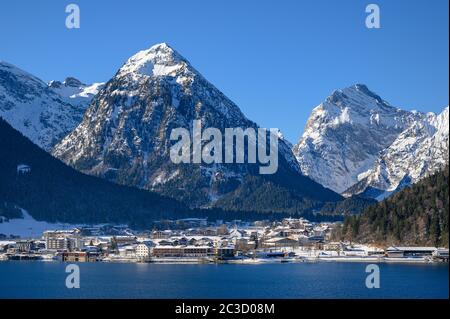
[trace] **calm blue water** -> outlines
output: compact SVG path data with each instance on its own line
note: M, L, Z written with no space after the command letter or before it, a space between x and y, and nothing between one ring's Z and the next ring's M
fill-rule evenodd
M67 289L65 285L65 268L67 264L52 262L9 262L0 262L0 298L449 298L449 271L448 264L431 265L409 264L380 264L381 289L366 289L365 284L365 263L317 263L238 265L186 265L91 263L79 264L80 268L81 285L80 289Z

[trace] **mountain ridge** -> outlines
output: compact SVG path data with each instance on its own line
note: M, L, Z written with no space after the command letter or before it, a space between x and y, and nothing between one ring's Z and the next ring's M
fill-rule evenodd
M379 157L372 168L366 172L364 177L343 194L345 195L364 194L367 189L376 190L379 192L378 198L382 199L410 184L416 183L420 180L442 169L448 165L449 138L449 108L448 106L439 114L427 113L424 118L414 123L399 135L395 141L387 148L381 152Z
M174 200L149 191L118 185L96 177L83 174L66 165L35 144L0 117L0 177L0 216L10 219L22 219L22 209L28 213L37 221L43 221L53 223L81 224L88 225L104 223L115 224L126 224L134 229L152 229L156 220L190 218L194 217L225 220L245 220L276 219L290 217L293 213L266 211L258 211L254 209L237 211L212 208L208 209L190 209L184 205ZM314 214L304 214L312 220L340 220L342 216L329 216Z
M336 90L322 103L313 110L309 118L302 137L293 149L303 173L325 186L347 197L359 194L373 198L387 196L398 187L416 182L427 175L416 171L415 167L430 167L426 173L432 173L447 163L449 157L444 155L446 148L448 153L448 124L444 125L448 120L448 107L439 115L414 111L406 111L391 105L361 83L341 90ZM434 133L438 133L434 154L417 156L412 146L415 142L425 155L427 147L431 147ZM391 158L388 177L383 175L381 168ZM447 115L447 121L438 119ZM396 151L404 156L393 155ZM396 169L401 173L395 174ZM398 160L391 160L396 156ZM408 168L401 168L407 164ZM420 146L422 139L424 144ZM404 142L409 139L413 141Z
M73 88L71 94L61 94L61 89L67 87L60 82L60 88L55 87L55 81L48 84L31 74L7 62L0 61L0 115L9 122L12 126L20 131L34 142L47 151L50 151L54 145L75 128L81 120L88 104L95 94L100 84L96 84L92 86Z
M257 124L245 117L237 105L206 79L178 52L164 42L136 53L127 60L107 83L85 84L73 77L47 83L9 63L0 61L0 115L35 143L80 171L121 184L154 191L182 201L192 207L220 207L233 210L239 207L251 208L254 200L243 187L249 187L255 190L258 200L265 203L260 209L271 211L289 210L288 203L302 211L320 209L326 202L342 200L334 191L348 197L355 195L381 200L406 186L416 182L448 164L448 105L441 114L406 111L391 105L362 83L332 92L322 103L313 109L299 143L291 145L278 130L280 168L274 176L258 176L256 165L226 164L176 165L170 162L168 152L173 143L168 139L172 128L183 127L192 132L193 121L199 119L205 127L216 127L222 130L227 127L259 128ZM281 200L276 205L269 197L275 193Z
M257 175L257 164L213 164L187 165L173 164L168 157L169 150L173 143L169 137L172 129L182 127L192 132L193 120L200 120L203 128L214 127L223 132L225 128L258 128L257 124L246 118L237 105L229 99L190 65L188 61L166 44L160 44L141 51L130 57L97 95L92 102L79 126L67 136L54 148L53 155L61 159L68 164L86 173L107 178L118 183L156 191L190 204L194 207L215 205L218 199L236 190L243 185L246 176ZM273 182L285 188L292 187L297 197L313 199L319 207L322 201L340 201L340 196L300 174L300 170L288 144L279 135L279 172L269 177L259 177L265 181L269 179ZM298 179L295 183L285 178Z

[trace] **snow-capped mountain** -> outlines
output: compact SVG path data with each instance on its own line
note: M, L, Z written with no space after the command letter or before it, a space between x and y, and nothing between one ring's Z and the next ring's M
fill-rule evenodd
M166 195L189 202L191 206L210 204L225 194L237 190L247 175L257 175L257 165L251 164L175 164L168 158L171 145L170 136L172 129L180 127L188 129L192 133L193 120L201 120L203 128L214 127L222 131L226 128L257 128L256 124L245 117L238 107L221 92L204 78L187 60L169 46L163 43L139 52L130 58L96 96L90 105L81 124L55 147L53 154L72 166L86 173L104 177L110 180L123 184L151 190L157 190ZM289 178L279 176L289 176L303 186L297 186L292 189L306 198L336 200L340 197L300 174L298 165L289 145L280 136L279 141L279 167L277 176L286 183Z
M50 151L52 147L77 126L81 120L88 104L95 93L95 87L79 85L75 87L73 82L60 83L59 89L57 81L49 85L36 77L8 63L0 61L0 115L15 128L45 150Z
M64 100L64 101L73 105L78 105L82 107L86 108L94 97L104 85L104 83L95 83L88 85L83 83L77 79L72 77L68 77L62 82L53 80L48 83L48 85L52 90L60 95Z
M303 135L298 144L294 146L294 151L303 173L325 186L346 196L364 193L366 196L380 199L396 190L419 180L448 164L448 107L439 115L414 111L406 111L392 106L368 89L365 85L359 84L336 91L314 110L309 118Z
M424 114L405 111L390 105L362 84L357 85L333 92L327 99L313 110L307 122L304 133L298 144L294 146L294 152L304 174L325 186L339 193L343 192L360 180L360 175L370 169L378 158L380 152L391 145L401 132L417 120L422 118Z
M449 108L448 106L438 115L432 113L428 113L422 118L416 121L399 135L395 141L387 148L383 150L372 168L365 173L361 175L362 179L343 194L347 196L364 192L367 195L379 199L383 198L407 185L415 183L427 176L445 167L449 161Z

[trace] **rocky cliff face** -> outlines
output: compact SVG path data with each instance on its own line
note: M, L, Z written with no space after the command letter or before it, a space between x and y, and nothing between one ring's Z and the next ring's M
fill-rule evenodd
M399 190L405 186L416 183L420 180L442 169L448 165L449 153L449 108L446 107L439 116L433 113L429 113L419 120L414 122L407 129L402 132L392 144L381 152L373 167L364 174L359 182L347 190L344 194L347 196L362 193L378 199L382 199L394 192Z
M294 147L294 152L299 162L302 172L323 185L346 196L363 193L371 197L377 197L386 191L390 192L401 186L413 183L439 168L448 161L448 108L440 115L406 111L392 106L364 85L358 84L351 87L336 91L321 104L313 110L301 139ZM373 187L378 191L370 191Z
M408 112L392 106L371 91L364 85L359 84L342 90L337 90L322 103L314 109L308 120L303 136L299 142L294 148L294 152L299 162L303 173L325 186L337 192L341 193L357 182L360 175L370 169L378 157L379 152L391 145L398 135L421 115Z

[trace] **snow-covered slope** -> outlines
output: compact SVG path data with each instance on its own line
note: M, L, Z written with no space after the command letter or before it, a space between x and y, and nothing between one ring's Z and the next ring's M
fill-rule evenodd
M379 157L372 168L362 175L362 180L345 192L346 196L365 192L382 199L387 195L408 185L414 183L448 165L449 157L449 108L448 106L438 115L433 113L429 113L402 132L390 146L381 152Z
M440 114L407 111L391 106L377 95L369 90L365 85L358 84L351 87L336 91L314 110L309 118L303 135L298 144L294 146L294 151L303 173L325 186L347 196L363 193L367 196L382 199L398 189L415 182L443 167L448 163L448 107Z
M37 238L42 236L43 232L49 230L73 229L78 226L83 226L81 225L75 225L60 223L50 223L43 221L36 221L27 211L23 210L22 211L23 218L12 219L6 220L1 216L0 217L1 220L0 225L0 234L8 236L12 235L17 236L24 238Z
M137 53L128 60L98 94L91 103L81 124L70 134L56 146L53 154L65 162L86 173L101 176L119 183L159 191L166 195L187 201L190 205L207 204L238 187L246 176L257 172L257 165L241 164L181 165L173 164L168 156L171 144L170 135L172 129L180 127L192 130L193 120L201 120L203 128L214 127L219 129L239 127L244 128L257 128L256 124L245 117L237 105L210 83L181 55L166 44L162 43ZM301 175L298 165L289 145L279 136L280 157L279 162L279 170L309 185L310 192L316 191L314 197L335 198L335 194L322 188L311 180Z
M294 152L300 165L302 172L321 184L339 193L343 192L360 180L360 175L370 169L378 158L380 152L391 145L401 132L417 120L421 119L425 115L415 112L408 112L392 106L368 89L365 85L358 84L347 88L333 92L325 101L315 108L309 118L303 135L298 144L294 146Z
M58 84L55 82L50 86L36 77L8 63L0 61L0 115L15 128L45 150L49 151L58 142L78 125L82 118L88 104L94 95L97 86L72 87L70 83L62 84L59 88L53 87Z
M105 83L94 83L90 85L85 84L81 82L77 79L72 77L67 77L63 82L57 81L53 81L49 82L48 86L55 92L59 94L64 100L64 101L73 105L78 105L82 107L87 108L87 107L93 98L103 87Z

